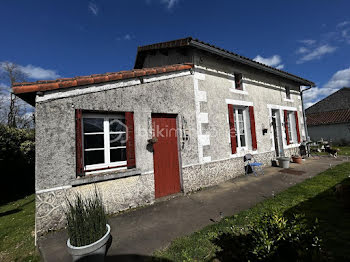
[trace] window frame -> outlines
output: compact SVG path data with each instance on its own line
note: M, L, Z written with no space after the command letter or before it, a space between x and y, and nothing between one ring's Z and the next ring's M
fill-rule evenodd
M84 163L84 171L87 172L95 171L105 169L124 167L128 166L127 165L127 151L125 154L125 161L118 161L110 162L110 150L112 149L125 148L126 152L126 143L125 146L110 147L110 135L115 134L121 134L125 133L127 137L127 130L123 131L119 131L111 132L110 129L109 120L117 118L118 119L125 119L125 113L115 113L111 114L101 113L82 113L82 140L84 141L85 136L84 127L84 118L103 118L103 127L104 145L103 149L104 153L104 163L95 164L87 165L85 163L85 152L88 151L98 150L102 150L102 148L94 148L93 150L85 149L85 142L82 143L82 147ZM89 135L93 135L96 133L86 133Z
M249 107L245 106L237 106L233 105L234 115L234 122L236 138L236 148L242 150L248 150L248 129L247 120L248 122L247 115L247 111ZM242 110L243 121L244 135L245 146L242 147L241 145L240 136L240 126L238 116L238 110Z

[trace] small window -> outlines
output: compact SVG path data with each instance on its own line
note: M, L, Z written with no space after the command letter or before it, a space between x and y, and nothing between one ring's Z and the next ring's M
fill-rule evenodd
M239 90L243 90L242 74L240 73L236 73L234 74L235 80L235 88Z
M290 94L290 87L287 87L285 88L286 92L286 99L291 99Z
M126 139L127 141L126 133L125 118L124 114L116 115L90 114L85 114L83 117L83 134L84 170L89 171L104 168L118 167L126 165Z

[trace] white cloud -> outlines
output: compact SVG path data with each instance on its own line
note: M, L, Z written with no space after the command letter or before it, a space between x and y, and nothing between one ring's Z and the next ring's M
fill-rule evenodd
M278 69L283 69L284 67L284 65L280 63L283 61L279 55L274 55L270 57L265 58L259 55L257 55L253 60L257 62L265 64L269 66L276 67Z
M166 5L168 9L172 9L175 5L175 4L179 2L179 0L161 0L162 3L166 4Z
M314 49L300 58L297 62L299 64L309 61L316 60L314 59L319 59L323 56L327 54L332 53L338 48L327 44L325 44Z
M337 25L338 28L343 27L349 25L350 25L350 21L344 21L338 24Z
M309 49L304 47L300 47L296 52L298 54L303 54L309 52Z
M10 86L5 83L0 82L0 96L2 92L6 93L9 92L10 88Z
M340 89L344 87L350 87L350 67L345 69L337 71L326 84L321 87L316 87L306 91L303 94L304 101L305 107L306 108L317 102L325 97L326 97Z
M30 78L35 79L53 79L58 78L61 76L54 70L46 69L28 64L30 65L23 66L19 65L20 70Z
M134 39L136 37L132 34L128 33L128 34L123 35L125 36L118 37L115 39L119 41L122 40L126 40L126 41Z
M325 85L326 88L337 89L344 87L350 87L350 66L349 68L336 72L332 77Z
M299 42L307 45L312 45L316 43L316 40L310 39L307 39L303 40L299 40Z
M97 16L99 11L98 7L94 2L89 2L88 7L88 8L91 12L93 15Z

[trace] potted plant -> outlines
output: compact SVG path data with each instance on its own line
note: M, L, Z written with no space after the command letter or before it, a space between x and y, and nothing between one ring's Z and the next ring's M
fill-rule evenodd
M298 155L292 155L292 161L295 163L301 164L302 162L302 157Z
M100 195L95 188L95 192L88 197L84 198L79 194L75 195L72 201L67 198L67 208L65 212L67 221L67 229L69 237L67 241L68 252L71 254L73 261L77 261L83 259L83 261L104 261L107 250L107 243L110 238L110 227L107 223L107 218Z

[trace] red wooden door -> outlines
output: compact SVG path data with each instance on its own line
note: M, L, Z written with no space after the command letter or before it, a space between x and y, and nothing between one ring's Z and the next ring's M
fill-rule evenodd
M153 146L154 173L155 187L155 197L157 198L179 192L181 191L180 182L179 170L178 147L176 121L176 115L158 114L152 114L152 121L153 137L157 139Z

